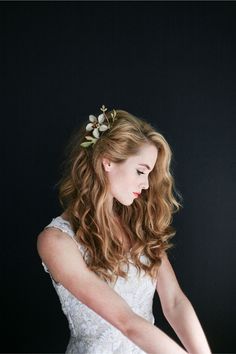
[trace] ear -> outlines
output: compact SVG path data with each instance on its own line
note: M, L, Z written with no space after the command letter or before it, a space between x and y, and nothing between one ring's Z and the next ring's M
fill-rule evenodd
M106 172L109 172L111 168L111 161L107 158L102 158L102 163L104 168Z

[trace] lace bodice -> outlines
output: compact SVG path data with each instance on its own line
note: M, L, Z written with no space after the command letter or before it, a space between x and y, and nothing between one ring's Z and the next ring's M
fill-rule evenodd
M66 354L143 354L144 352L126 337L117 329L81 302L59 283L55 282L44 263L42 263L46 272L50 275L53 285L59 297L63 311L68 320L71 336L66 350ZM152 309L153 298L156 284L149 275L145 275L143 270L139 276L136 268L130 259L129 263L128 278L126 279L119 277L115 283L108 283L129 305L135 313L141 316L150 322L154 324L154 319ZM83 254L85 250L83 246L77 243L74 237L74 233L69 223L61 217L55 217L47 227L52 227L57 228L66 233L76 242L80 251ZM147 261L146 257L143 254L141 259L143 263Z

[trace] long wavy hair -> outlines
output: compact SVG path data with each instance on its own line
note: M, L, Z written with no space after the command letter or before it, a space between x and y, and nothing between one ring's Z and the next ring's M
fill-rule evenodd
M77 240L85 249L84 258L89 268L105 281L115 281L118 276L126 278L129 265L129 258L131 258L139 273L143 270L154 279L157 275L158 269L161 263L161 254L172 246L169 239L175 235L175 229L171 225L173 213L177 212L182 204L176 199L179 195L174 186L174 180L170 172L171 150L165 138L148 123L122 110L116 110L116 119L111 128L103 133L94 145L86 148L80 146L87 134L84 124L73 137L68 145L66 157L63 166L63 174L59 184L59 199L67 215L68 220L72 226ZM126 234L133 245L128 255L124 250L122 244L116 236L117 225L110 214L108 199L109 182L102 163L102 158L105 157L116 163L122 163L129 157L136 154L144 144L153 144L158 150L158 157L155 165L149 176L149 188L142 191L142 197L134 199L132 205L126 206L113 199L113 208L115 215L117 215ZM111 121L111 112L107 112L107 117Z

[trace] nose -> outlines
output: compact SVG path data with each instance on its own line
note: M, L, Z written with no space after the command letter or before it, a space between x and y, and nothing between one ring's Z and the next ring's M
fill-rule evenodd
M141 189L148 189L149 187L149 181L147 176L145 179L141 184Z

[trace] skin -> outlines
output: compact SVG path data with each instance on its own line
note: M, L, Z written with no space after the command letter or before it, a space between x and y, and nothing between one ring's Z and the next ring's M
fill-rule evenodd
M132 192L141 193L142 189L148 189L149 185L148 178L149 174L152 170L155 165L157 159L158 153L157 149L154 145L146 144L140 148L138 155L131 155L128 159L121 163L115 163L105 158L103 160L103 165L108 177L110 189L109 201L110 205L110 209L112 212L113 198L116 198L121 204L126 205L131 205L136 197Z
M129 305L111 287L88 268L78 247L76 241L60 230L51 228L43 230L38 237L37 246L39 255L50 271L51 276L82 302L118 329L145 352L152 354L179 354L183 353L200 354L207 354L211 353L205 336L199 321L191 304L180 287L173 269L165 252L162 258L162 263L159 269L156 289L160 299L163 312L167 320L173 328L186 349L182 348L161 330L133 312ZM148 175L153 168L158 157L157 149L152 145L145 145L140 150L139 154L131 157L121 164L116 164L104 158L102 162L110 183L110 209L112 213L112 203L114 198L125 205L131 205L135 197L132 192L140 192L148 187ZM147 164L150 168L144 167L139 164Z

